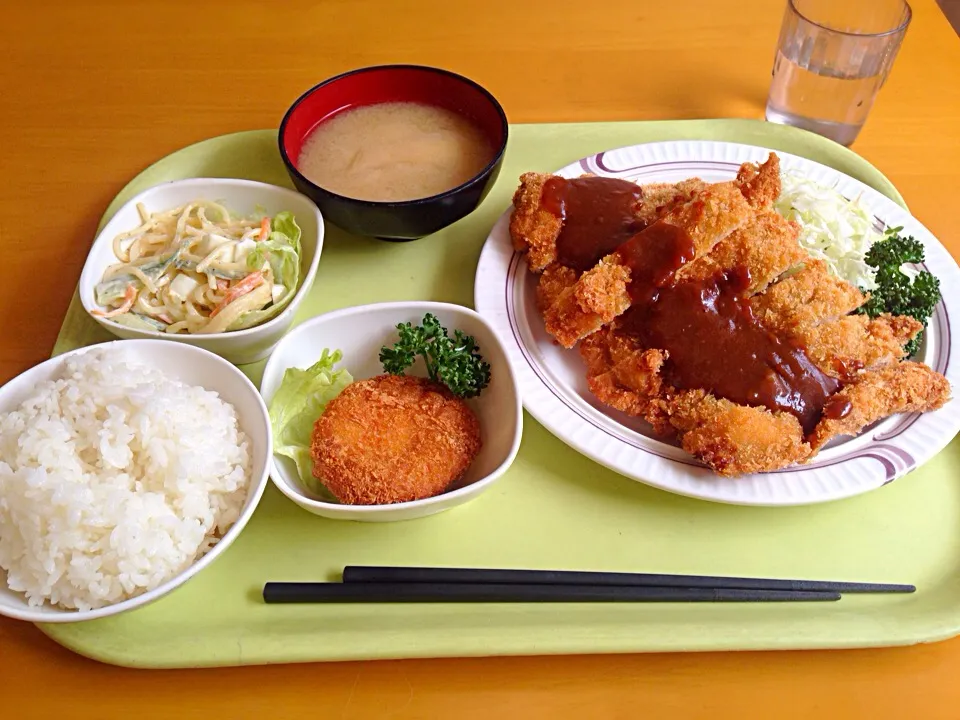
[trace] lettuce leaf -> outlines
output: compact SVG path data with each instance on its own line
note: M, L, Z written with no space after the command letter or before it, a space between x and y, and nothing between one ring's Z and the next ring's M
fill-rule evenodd
M279 314L291 300L296 293L299 281L301 248L301 231L292 213L285 211L276 214L271 221L271 232L267 239L258 242L256 248L247 255L246 262L248 269L253 270L259 269L265 261L269 262L273 273L275 283L284 285L284 294L275 302L264 309L248 312L230 326L229 330L239 330L263 323Z
M311 437L316 420L322 415L328 403L354 380L347 370L333 368L343 358L339 349L331 353L326 348L317 362L308 369L288 368L269 405L269 413L274 439L274 453L294 459L302 484L313 491L332 499L332 495L313 477L313 464L310 454Z

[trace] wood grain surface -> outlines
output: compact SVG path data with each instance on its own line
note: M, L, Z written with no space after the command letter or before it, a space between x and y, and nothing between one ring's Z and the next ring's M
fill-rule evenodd
M149 163L191 142L237 130L276 126L289 103L310 85L345 69L384 62L415 62L442 66L473 77L500 98L512 122L731 117L762 118L783 4L777 0L607 0L603 2L490 0L481 4L404 0L287 0L281 3L155 0L136 2L37 2L5 3L7 34L0 77L0 382L48 357L101 213L126 182ZM3 718L44 718L68 711L71 717L540 718L809 718L960 717L960 639L921 647L859 651L439 660L152 672L107 667L71 654L27 624L0 619L0 679ZM960 258L956 195L960 154L960 42L933 0L913 0L914 19L893 71L854 149L883 171L898 187L915 214Z

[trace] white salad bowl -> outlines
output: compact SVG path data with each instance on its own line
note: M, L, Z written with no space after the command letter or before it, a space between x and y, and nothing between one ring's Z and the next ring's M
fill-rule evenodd
M182 585L221 555L241 533L257 507L267 483L272 452L272 437L267 409L257 389L245 375L227 361L208 351L188 345L157 340L135 340L122 342L123 351L132 353L135 358L160 370L173 379L215 392L235 408L241 429L251 442L251 478L245 503L237 520L213 547L189 567L154 589L129 599L93 610L69 610L50 605L30 606L24 595L8 588L6 573L0 568L0 615L38 623L61 623L85 621L118 614L151 603ZM67 358L92 350L122 346L120 340L77 349L46 361L26 371L0 387L0 416L13 410L29 396L37 384L58 377Z
M272 215L282 211L291 211L301 231L301 270L298 289L289 303L279 315L261 324L245 329L215 334L173 334L127 327L93 315L97 322L116 336L126 339L160 338L185 343L206 349L236 364L250 363L265 358L291 326L295 313L309 292L315 278L324 238L324 226L320 211L310 199L292 190L264 183L240 179L194 178L163 183L142 192L123 205L102 229L93 243L82 272L79 285L81 303L88 313L99 308L93 292L107 267L119 262L113 251L113 241L116 236L142 224L136 205L142 202L150 212L169 210L200 198L219 202L234 214L247 215L260 211Z
M378 353L382 347L393 345L398 339L396 327L399 323L421 324L425 313L432 313L452 335L456 328L476 339L481 356L491 365L491 382L478 397L466 401L477 415L480 424L482 448L465 474L450 491L425 499L385 505L350 505L327 501L301 484L295 462L286 457L274 454L271 464L271 478L281 492L307 511L327 518L376 522L408 520L434 514L465 503L479 496L507 471L518 451L522 432L522 405L516 378L504 347L490 325L476 311L457 305L433 302L395 302L352 307L318 316L299 325L280 342L268 361L263 374L261 392L268 406L288 368L308 368L319 359L324 349L341 350L343 357L336 367L348 370L356 381L384 374ZM426 376L421 363L409 369L410 374Z

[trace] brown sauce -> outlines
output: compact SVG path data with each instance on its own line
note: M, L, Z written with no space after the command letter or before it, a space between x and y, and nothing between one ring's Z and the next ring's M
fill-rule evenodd
M824 375L808 358L802 348L783 340L759 325L743 293L751 283L748 270L741 268L724 271L711 278L672 284L674 271L693 256L693 243L683 230L658 221L617 251L622 263L631 268L631 308L621 319L621 328L637 337L645 347L665 349L669 355L664 367L664 379L679 390L701 388L736 403L787 412L796 416L807 434L816 426L829 396L838 389L840 383Z
M681 228L659 221L640 232L617 248L616 254L620 263L631 270L631 283L629 289L632 305L644 305L655 301L655 295L661 289L673 283L675 272L694 257L695 247L692 238Z
M837 396L833 396L826 403L823 410L823 417L828 419L837 420L842 419L848 415L852 409L852 404L848 397Z
M581 272L588 270L645 226L636 216L643 189L634 183L614 178L592 177L569 179L551 176L544 185L541 196L541 205L563 223L557 242L557 260L561 264Z

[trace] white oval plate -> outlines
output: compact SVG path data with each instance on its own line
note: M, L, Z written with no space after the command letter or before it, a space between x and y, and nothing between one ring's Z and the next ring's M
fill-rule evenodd
M922 414L900 414L884 420L854 438L839 438L825 448L808 464L732 479L715 475L678 446L657 438L646 423L604 406L588 390L580 354L557 347L547 334L535 305L536 277L528 271L520 254L513 251L508 230L509 208L495 225L485 245L478 264L475 285L475 308L491 323L504 341L519 379L524 407L554 435L586 456L630 478L677 494L732 504L766 506L800 505L841 499L876 489L926 462L947 445L960 428L960 401L955 397L938 411ZM960 318L960 268L936 238L904 209L870 187L831 168L778 150L783 171L798 173L860 200L883 223L890 227L901 226L925 245L927 266L940 278L942 297L931 320L919 359L946 375L956 394L960 391L960 341L951 342L949 317ZM732 179L741 163L763 161L771 150L748 145L703 141L682 141L645 144L603 152L568 165L556 173L571 178L587 172L641 183L672 182L695 176L711 183Z

